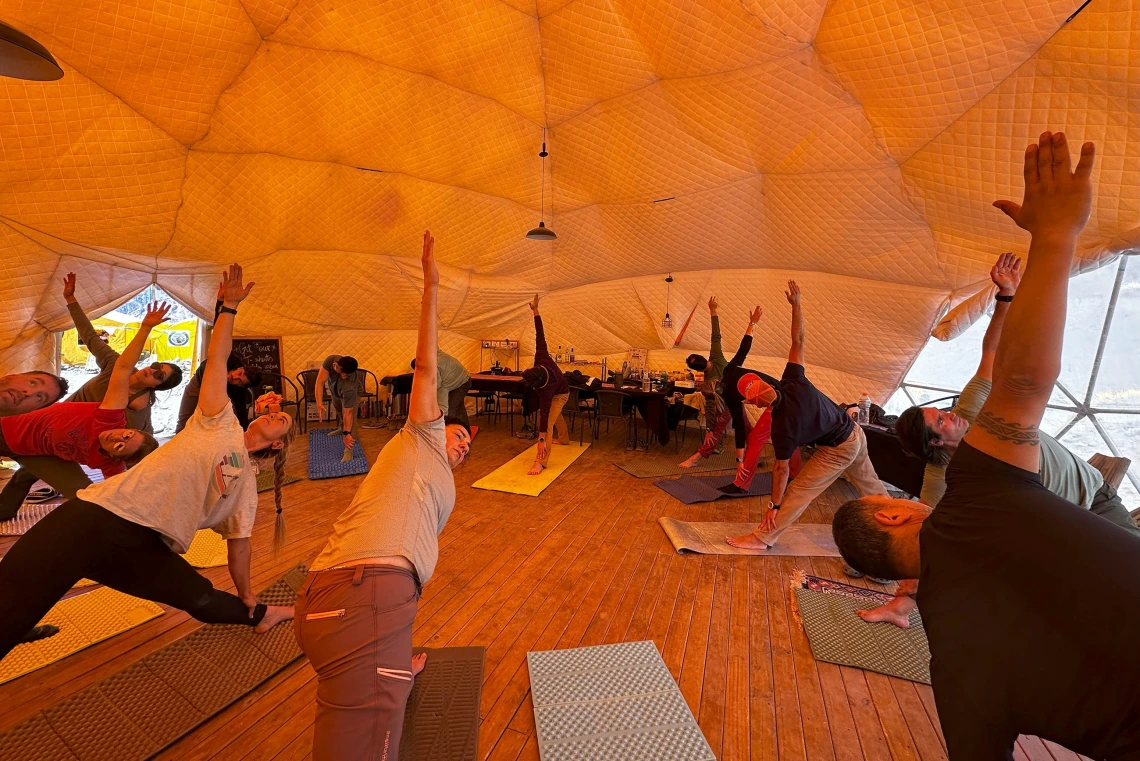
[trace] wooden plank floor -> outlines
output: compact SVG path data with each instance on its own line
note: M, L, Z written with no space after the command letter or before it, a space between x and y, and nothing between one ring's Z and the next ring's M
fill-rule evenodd
M842 579L839 559L677 556L656 521L664 515L687 520L758 521L762 507L758 498L686 507L652 486L652 479L635 479L612 465L615 461L652 456L682 458L655 445L653 454L624 451L620 427L597 443L537 499L473 489L469 485L533 443L511 438L505 422L481 430L468 463L456 473L457 505L440 540L440 561L421 602L413 639L418 646L481 645L487 650L481 710L480 756L498 761L539 758L525 659L527 651L653 639L719 759L946 759L931 689L911 682L815 661L802 626L796 620L789 581L796 570ZM289 761L310 758L316 682L313 670L302 659L158 756L170 760L232 759ZM157 619L0 687L0 731L196 629L198 623L172 608ZM346 506L362 477L292 484L285 489L289 542L279 558L272 555L273 493L262 494L254 540L254 589L265 587L297 562L310 562L322 548L334 517ZM1037 739L1022 739L1015 756L1022 761L1071 761L1079 757ZM825 522L851 491L841 482L809 508L803 521ZM393 433L366 429L361 436L370 460ZM305 475L308 440L299 437L290 458L289 471ZM220 588L233 589L225 567L203 572ZM14 539L0 539L0 552L7 551Z

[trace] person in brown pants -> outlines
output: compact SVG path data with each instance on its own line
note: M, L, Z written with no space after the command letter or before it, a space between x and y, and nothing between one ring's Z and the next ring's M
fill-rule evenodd
M433 254L434 239L425 231L422 262L425 286L420 315L415 369L406 426L384 447L347 509L336 519L331 537L314 563L296 604L295 635L318 675L317 706L312 755L313 761L397 761L406 704L415 676L425 667L426 656L412 657L412 628L422 585L431 577L438 557L438 539L456 501L452 470L463 462L470 448L470 433L461 423L442 416L437 399L437 293L439 278Z

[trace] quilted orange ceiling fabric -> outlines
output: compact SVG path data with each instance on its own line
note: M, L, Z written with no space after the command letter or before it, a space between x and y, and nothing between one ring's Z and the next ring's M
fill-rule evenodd
M152 282L207 315L221 265L238 260L259 284L238 322L242 334L283 336L289 371L334 350L354 354L379 374L403 370L412 352L420 286L418 248L423 229L434 231L442 270L442 345L478 369L478 339L513 337L532 345L527 299L541 291L550 340L584 356L621 355L630 346L649 348L651 365L679 367L684 353L707 350L709 324L703 301L718 295L727 350L735 346L751 305L765 307L750 364L778 371L790 340L783 283L794 276L804 288L810 374L837 399L867 391L883 402L932 332L949 338L985 309L989 266L1000 251L1026 252L1028 239L989 203L1020 196L1020 150L1046 127L1098 145L1096 205L1082 243L1080 267L1094 267L1140 245L1140 0L1094 0L1069 22L1080 0L217 0L0 0L0 18L49 47L67 74L55 83L0 80L0 371L51 365L54 331L70 326L57 283L67 270L80 273L79 298L93 313L108 309ZM540 219L540 145L547 127L546 219L559 239L541 243L523 237ZM667 273L673 273L670 329L663 328ZM697 308L677 349L676 334Z

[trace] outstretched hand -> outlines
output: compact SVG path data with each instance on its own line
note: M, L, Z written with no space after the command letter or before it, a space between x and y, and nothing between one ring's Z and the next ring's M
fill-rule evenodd
M1010 253L1002 253L990 272L991 280L999 289L1000 295L1013 295L1016 291L1021 279L1021 259Z
M710 297L708 303L708 307L711 315L717 315L718 304L717 299L715 295Z
M164 302L153 302L147 305L146 313L141 321L143 327L148 328L152 328L166 321L168 314L173 306Z
M795 280L788 280L788 290L784 292L789 303L794 307L800 305L801 295L801 290Z
M256 283L251 282L247 285L243 283L243 270L240 264L230 264L228 271L224 272L221 287L222 299L225 304L235 306L243 301L249 294Z
M540 296L536 293L533 299L529 304L529 306L533 314L537 315L539 312L539 308Z
M756 306L750 313L750 324L758 324L762 316L763 312L762 308L760 306Z
M1042 133L1037 144L1030 144L1026 149L1024 157L1024 196L1021 205L1009 200L994 201L993 205L1034 236L1056 235L1075 238L1086 225L1091 214L1092 196L1091 172L1093 167L1095 152L1093 143L1087 142L1083 144L1076 170L1072 170L1069 149L1064 132L1052 133L1047 131Z
M423 239L422 260L422 264L425 284L438 286L439 282L439 275L434 256L434 245L435 241L430 232L431 231L425 230Z
M66 302L70 303L75 300L75 295L76 278L75 273L69 272L65 277L63 281L63 296Z

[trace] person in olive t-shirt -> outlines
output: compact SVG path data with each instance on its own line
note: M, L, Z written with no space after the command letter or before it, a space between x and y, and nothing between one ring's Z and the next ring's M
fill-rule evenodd
M325 420L324 391L326 383L330 394L335 415L340 424L340 428L332 433L342 433L345 447L350 448L356 443L353 433L356 428L356 415L360 397L365 390L358 374L358 361L352 356L331 354L324 360L316 378L315 393L316 404L321 421Z
M833 519L833 533L844 560L863 572L887 578L919 578L918 607L930 646L932 687L950 761L1011 760L1018 735L1035 735L1088 757L1116 761L1140 758L1140 659L1135 655L1140 629L1140 537L1049 491L1043 484L1040 423L1060 370L1068 291L1078 236L1091 212L1093 145L1086 142L1074 174L1064 134L1045 133L1025 153L1025 196L1022 205L1002 200L994 204L1032 235L1025 274L1009 311L993 365L993 389L946 468L946 491L936 508L905 499L863 498L843 505Z

